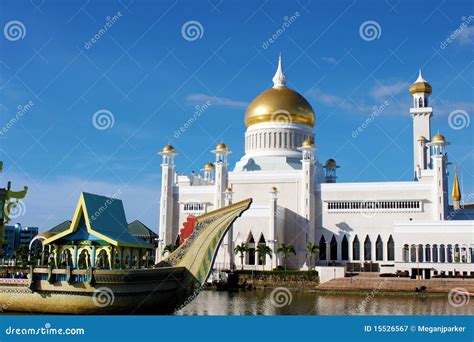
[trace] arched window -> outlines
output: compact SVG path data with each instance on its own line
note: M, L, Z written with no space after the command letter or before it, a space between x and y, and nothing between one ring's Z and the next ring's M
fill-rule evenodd
M425 262L431 262L431 246L428 244L426 244L425 247Z
M423 250L423 246L424 245L420 244L418 246L418 262L424 262L424 260L423 256L424 256Z
M371 245L371 241L368 235L367 235L365 240L364 243L364 260L369 261L371 260L372 256Z
M324 237L324 235L322 235L319 242L319 259L322 260L326 260L326 241Z
M421 97L419 99L419 106L420 108L423 107L423 101Z
M392 235L390 235L387 244L387 260L392 261L394 261L395 257L395 246L394 241L392 237Z
M358 239L357 235L356 235L353 241L353 247L352 245L353 251L353 260L360 260L360 243Z
M255 241L252 233L250 231L247 241L246 263L249 265L255 265Z
M406 243L403 247L403 261L405 262L409 262L410 258L409 260L409 245L407 244Z
M413 243L410 247L410 261L412 262L416 262L417 258L416 257L416 245L414 244Z
M379 261L383 260L383 243L381 238L380 235L377 237L376 244L376 260Z
M446 252L445 245L443 244L441 244L439 248L439 257L440 262L446 262Z
M261 255L263 256L258 255L257 257L258 261L258 265L265 265L266 263L266 255ZM266 241L263 234L262 233L258 242L258 245L266 245Z
M344 236L341 243L341 259L343 260L347 260L349 259L348 255L349 249L348 241L345 235Z
M439 248L437 244L434 244L432 248L432 262L436 262L435 263L439 262L438 255L439 255L438 252L438 248Z
M336 260L338 259L337 254L338 254L337 247L337 241L334 235L333 234L330 244L330 259L332 260Z

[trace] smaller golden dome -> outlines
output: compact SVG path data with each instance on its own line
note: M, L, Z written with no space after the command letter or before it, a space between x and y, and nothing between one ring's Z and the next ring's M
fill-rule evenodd
M333 159L328 159L325 164L327 168L328 167L331 168L335 168L337 165L336 161Z
M232 192L232 188L228 187L229 188L226 188L225 192L229 193Z
M213 163L207 163L204 167L204 169L213 169L215 168Z
M226 150L228 149L226 145L227 144L221 143L217 145L216 148L217 151Z
M165 145L167 146L163 147L162 152L175 152L174 148L172 147L174 146L169 145Z
M419 74L419 75L417 79L414 84L410 87L409 91L411 95L415 94L416 93L422 93L431 94L432 92L432 88L430 84L422 77L421 71L420 69Z
M419 136L417 140L418 141L426 141L426 138L423 136Z
M432 142L438 142L445 143L446 141L444 136L438 133L439 134L437 134L432 138Z
M272 192L277 192L277 188L275 186L271 186L273 187L271 188Z
M302 147L314 147L314 145L311 139L307 139L302 143Z

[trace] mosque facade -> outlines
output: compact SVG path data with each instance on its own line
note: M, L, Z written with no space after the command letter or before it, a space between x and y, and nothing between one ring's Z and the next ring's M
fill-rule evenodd
M198 173L183 176L174 168L175 150L169 144L162 149L162 178L160 212L160 233L157 257L161 259L165 245L176 243L184 223L192 216L197 216L249 197L253 199L251 207L234 225L222 242L215 264L218 269L240 268L269 270L283 264L282 256L277 251L283 245L293 245L296 252L288 257L288 268L305 270L315 265L343 265L355 271L372 270L383 272L408 271L424 277L446 274L474 274L474 207L467 203L461 204L461 193L457 174L452 185L448 184L448 142L443 135L430 132L433 108L428 105L432 87L421 74L409 89L413 102L409 112L413 120L413 181L347 183L337 181L338 163L332 158L323 163L318 160L314 128L315 114L311 104L299 93L287 87L280 56L277 70L273 80L274 86L257 96L248 107L245 114L245 153L232 169L228 162L230 148L224 143L219 143L212 152L215 156L215 163L209 163ZM259 244L267 244L272 252L264 258L259 258L256 251ZM234 248L243 243L247 248L243 260L234 253ZM319 246L319 251L313 256L306 251L309 241Z

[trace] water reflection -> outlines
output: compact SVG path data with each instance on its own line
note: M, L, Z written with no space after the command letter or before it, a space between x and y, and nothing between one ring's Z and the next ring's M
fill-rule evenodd
M474 298L469 303L461 307L454 307L449 304L447 297L391 296L377 296L371 300L364 302L365 296L349 295L323 295L314 293L292 292L292 302L287 306L276 308L270 301L271 290L257 290L253 291L229 292L221 291L203 291L188 305L176 314L181 315L352 315L356 314L365 315L474 315Z

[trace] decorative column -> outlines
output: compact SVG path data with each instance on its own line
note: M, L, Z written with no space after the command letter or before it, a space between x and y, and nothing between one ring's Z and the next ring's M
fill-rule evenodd
M96 247L94 244L92 247L91 263L91 267L94 268L95 268L95 264L96 252Z
M228 169L227 171L228 164L227 159L229 154L232 153L224 143L220 143L215 147L217 148L211 152L216 155L215 164L215 180L214 209L220 209L224 204L225 197L224 192L228 185Z
M166 145L159 154L162 156L162 179L161 186L160 209L160 225L159 229L160 237L158 247L156 251L156 258L155 263L159 262L162 258L164 247L165 245L174 243L173 238L173 205L174 169L175 168L174 161L174 157L176 154L174 148L170 145Z
M270 259L270 269L272 270L279 265L278 258L276 253L277 245L277 221L278 207L277 202L278 196L278 192L277 187L273 186L270 192L270 202L269 225L269 232L267 241L271 250L272 256Z
M74 245L73 260L73 268L77 268L78 266L78 246L76 245Z
M431 148L432 152L431 152L433 176L433 184L434 188L432 201L434 205L434 220L439 221L445 220L448 210L447 181L447 174L448 176L447 168L448 162L445 147L449 144L442 135L438 133L433 137L431 142L426 145Z
M225 236L223 241L225 241L226 247L225 252L224 250L225 255L224 259L229 261L228 262L228 269L233 271L234 267L234 253L233 248L234 250L233 239L233 225L231 225L228 231ZM233 193L231 188L227 188L224 193L224 206L228 206L232 204L232 197ZM223 266L227 268L227 265Z

